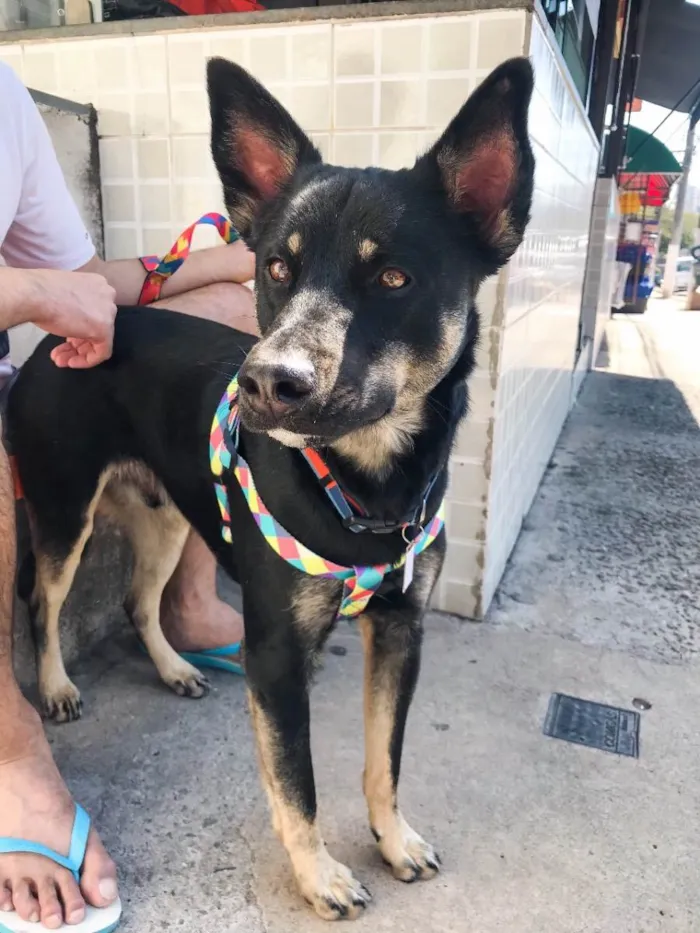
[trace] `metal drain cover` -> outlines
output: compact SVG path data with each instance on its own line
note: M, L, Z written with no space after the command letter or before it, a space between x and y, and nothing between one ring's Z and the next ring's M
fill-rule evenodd
M640 718L639 713L556 693L551 696L543 730L545 735L577 744L635 758L639 758L639 736Z

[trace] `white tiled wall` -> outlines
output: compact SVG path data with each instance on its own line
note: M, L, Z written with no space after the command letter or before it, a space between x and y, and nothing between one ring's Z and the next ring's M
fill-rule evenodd
M569 410L589 231L590 212L598 162L598 146L573 91L568 85L556 51L533 15L530 52L536 73L536 85L530 117L530 129L537 161L535 194L531 222L523 244L504 274L503 326L496 408L485 567L481 612L489 605Z
M620 212L615 179L602 177L597 179L594 191L590 223L589 247L587 255L582 298L580 346L578 359L572 381L572 404L575 402L588 372L596 361L606 322L610 317L613 295L617 279L616 272L616 257L620 218Z
M487 607L566 414L581 293L597 148L539 25L524 12L501 11L330 23L201 29L174 34L0 44L0 55L34 88L92 104L98 109L107 257L114 258L166 251L178 233L204 211L222 209L219 187L210 156L204 74L206 57L219 54L245 65L283 101L331 162L349 165L377 164L390 168L408 165L439 133L478 82L499 62L530 49L538 76L530 123L538 162L534 216L525 243L509 269L485 283L480 294L482 333L477 369L469 385L473 406L456 444L448 502L449 556L435 598L438 607L467 616L481 616Z
M166 251L180 231L201 213L223 208L217 179L209 152L209 119L205 88L205 61L216 54L244 65L284 103L329 159L340 164L397 167L411 163L460 107L476 83L499 61L522 50L526 16L506 13L455 16L329 24L299 24L194 30L154 36L42 40L0 45L0 57L14 67L28 86L83 103L91 103L98 109L107 259ZM200 245L216 234L203 230Z
M590 364L595 365L606 322L610 317L612 297L616 282L615 273L617 247L620 225L620 208L616 180L600 178L596 184L591 222L591 241L588 260L586 282L584 290L584 302L588 297L587 292L590 286L590 300L596 302L596 318Z

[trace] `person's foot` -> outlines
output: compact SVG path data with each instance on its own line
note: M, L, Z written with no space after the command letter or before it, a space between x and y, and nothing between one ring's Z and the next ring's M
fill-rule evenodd
M218 597L216 587L216 560L201 538L192 530L187 539L180 562L164 591L161 603L161 625L166 638L177 652L189 652L215 649L241 641L244 635L244 628L242 616Z
M14 837L42 844L62 854L67 854L75 815L75 805L55 765L38 715L23 698L3 707L3 730L0 736L0 837ZM44 857L30 854L0 855L0 924L3 911L16 911L24 921L42 923L48 929L56 929L64 923L77 924L84 919L86 904L101 908L113 903L117 896L116 870L93 828L90 833L80 885L74 879L71 873ZM6 724L12 732L5 733Z
M164 634L171 645L177 652L188 652L208 650L239 642L244 638L244 627L242 615L213 594L207 597L196 593L187 598L180 596L176 599L164 597L161 608L161 622Z

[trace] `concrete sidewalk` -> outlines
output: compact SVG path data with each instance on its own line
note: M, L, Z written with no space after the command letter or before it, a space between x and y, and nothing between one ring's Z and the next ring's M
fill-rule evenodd
M328 653L314 696L314 747L325 836L334 855L348 862L376 896L358 930L455 933L688 933L700 925L700 890L697 883L700 762L700 665L698 661L699 585L700 370L695 362L700 317L661 307L641 319L618 319L610 325L607 367L589 377L533 509L488 622L479 626L433 615L428 622L423 674L410 721L402 782L402 805L413 825L440 848L446 869L435 881L406 887L390 878L374 850L359 789L362 766L361 652L356 629L343 625L332 641L346 653ZM242 681L215 675L213 695L199 702L179 700L159 684L149 662L136 654L130 635L104 645L97 658L73 671L87 706L80 724L49 729L58 760L78 799L91 810L108 847L120 865L125 908L124 933L158 933L163 930L311 933L329 928L298 899L284 854L272 835L258 780ZM631 760L544 738L541 725L552 690L626 707L640 695L653 704L643 715L640 760Z

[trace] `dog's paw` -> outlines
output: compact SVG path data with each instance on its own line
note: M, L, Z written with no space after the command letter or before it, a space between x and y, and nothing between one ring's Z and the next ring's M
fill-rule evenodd
M198 699L203 697L209 692L210 686L209 682L203 674L188 662L183 662L163 677L164 682L179 696Z
M42 706L45 718L49 719L58 724L76 721L82 717L82 699L79 691L70 680L56 689L48 690L42 690Z
M361 915L371 901L371 895L367 888L353 876L349 868L333 859L324 848L315 860L314 869L298 879L303 895L321 918L325 920L356 919Z
M435 849L410 827L399 814L393 826L382 835L375 834L382 857L392 869L395 878L406 883L433 878L440 871L441 861Z

